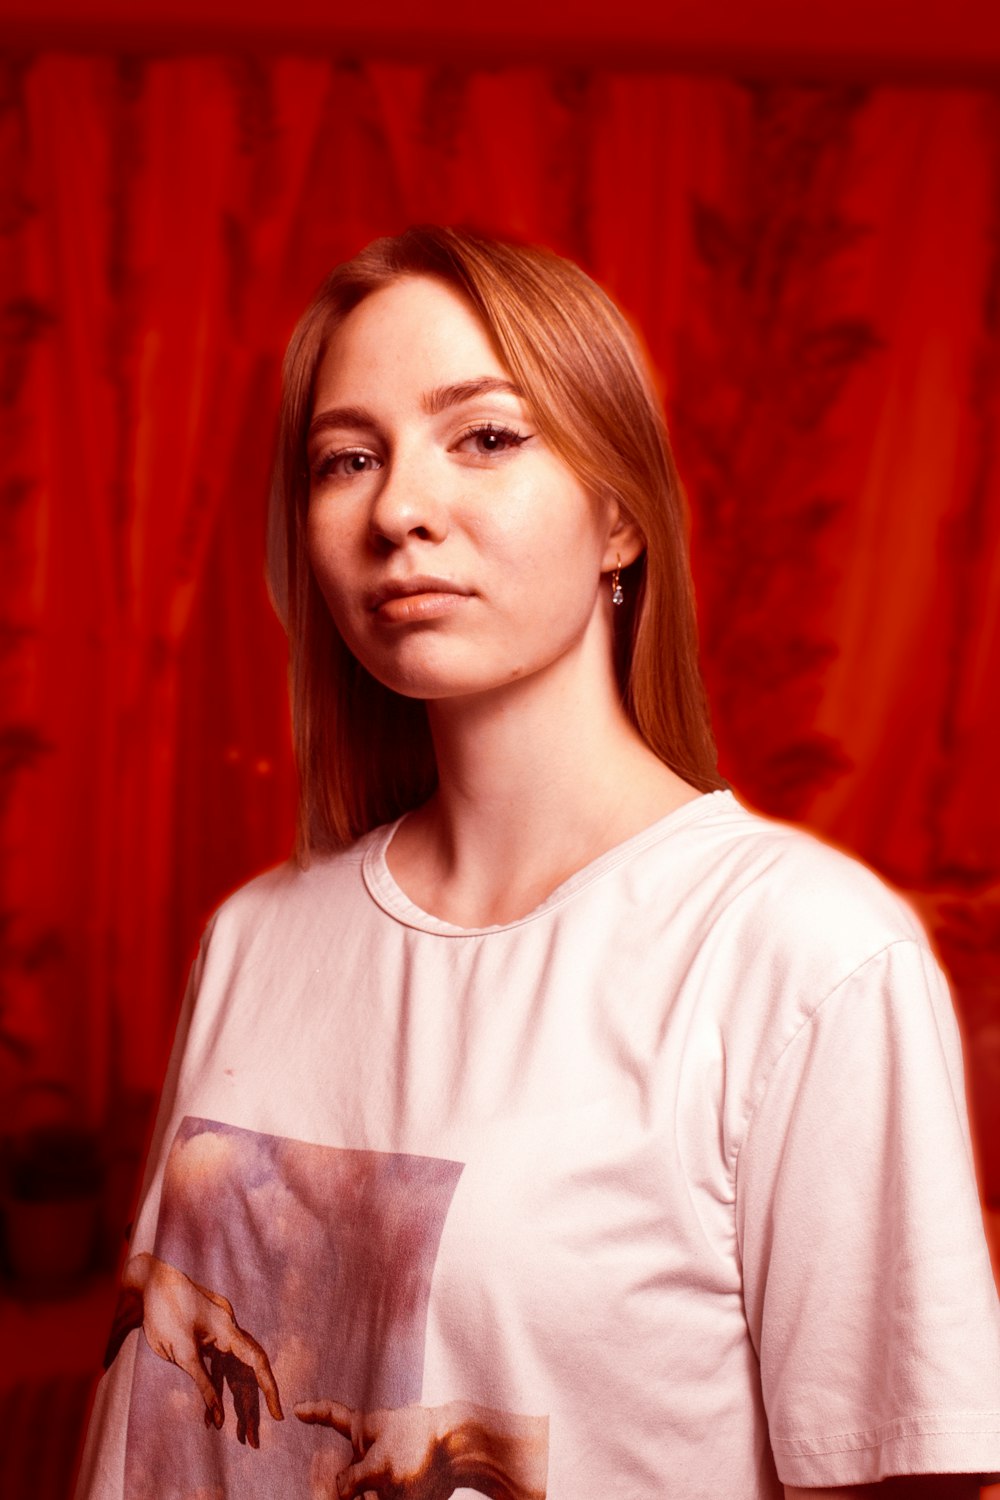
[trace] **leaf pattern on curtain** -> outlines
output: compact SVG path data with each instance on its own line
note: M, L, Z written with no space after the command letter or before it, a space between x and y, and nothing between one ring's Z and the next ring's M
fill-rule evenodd
M757 804L783 816L802 817L812 791L849 767L838 741L814 725L825 665L838 649L816 605L828 586L830 525L848 498L829 489L823 422L855 368L879 343L874 327L844 304L841 263L865 231L840 215L842 184L851 167L852 123L865 98L854 88L747 87L742 109L733 121L731 178L721 203L695 196L690 206L698 268L691 294L694 306L679 339L674 419L683 472L691 491L703 556L711 558L701 589L704 658L723 761L741 788Z
M976 1118L981 1175L994 1199L1000 1196L1000 886L997 845L998 823L996 705L997 662L1000 655L1000 549L997 532L1000 401L1000 97L994 94L984 97L978 118L986 151L988 192L985 226L986 269L980 287L980 323L970 351L968 387L968 452L958 506L941 529L941 563L951 582L952 611L944 629L947 671L928 801L929 878L922 903L960 997L967 1032L974 1049L969 1078Z
M545 243L581 259L637 319L658 367L690 504L706 667L726 773L765 812L795 816L862 855L918 898L952 966L973 1044L974 1077L1000 1079L999 808L995 793L1000 566L996 436L1000 402L1000 103L985 91L780 84L581 67L430 65L318 56L63 56L53 53L4 64L0 116L2 524L6 575L0 631L6 694L0 731L0 839L5 853L3 965L13 997L3 1015L0 1083L68 1079L96 1117L128 1086L157 1087L186 964L203 919L226 890L288 851L293 786L284 703L283 650L262 580L263 521L280 359L293 319L329 267L375 236L419 220L463 221ZM1000 1195L1000 1161L989 1160L990 1189Z
M32 463L34 429L31 381L36 347L50 337L56 319L52 306L37 294L30 266L30 237L38 215L29 178L28 143L24 110L25 66L15 59L0 62L0 404L0 557L2 588L0 603L0 891L0 1087L17 1088L36 1071L45 1048L48 1019L37 1002L37 981L60 946L51 911L39 911L34 922L27 920L17 868L31 853L32 827L23 792L40 774L53 749L39 710L38 680L40 673L36 600L41 559L40 532L45 504Z

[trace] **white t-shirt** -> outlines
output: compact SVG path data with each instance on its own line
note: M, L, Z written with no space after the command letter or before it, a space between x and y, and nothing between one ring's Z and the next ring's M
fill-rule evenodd
M783 1483L835 1487L903 1473L1000 1469L1000 1321L972 1168L958 1033L947 989L912 912L867 870L805 834L747 813L727 791L693 801L588 865L521 921L479 930L459 929L416 908L393 881L384 856L395 825L376 830L344 853L262 875L225 902L207 931L182 1017L133 1243L232 1303L237 1320L267 1351L286 1413L279 1424L262 1409L258 1452L238 1442L230 1404L222 1430L207 1427L195 1384L132 1331L102 1383L79 1494L90 1497L328 1496L358 1453L347 1436L295 1420L293 1403L331 1397L357 1412L455 1402L547 1420L547 1500L708 1500L781 1496Z

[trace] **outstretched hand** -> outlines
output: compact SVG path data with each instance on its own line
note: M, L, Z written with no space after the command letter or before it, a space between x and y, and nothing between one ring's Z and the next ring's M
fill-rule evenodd
M459 1400L435 1408L415 1406L363 1412L331 1400L295 1404L295 1414L301 1421L332 1428L351 1442L354 1460L336 1476L339 1500L356 1500L371 1493L382 1500L446 1500L458 1489L470 1489L496 1500L545 1500L547 1478L548 1420L490 1409Z
M205 1424L220 1430L224 1423L223 1387L228 1383L233 1399L238 1441L259 1448L260 1392L264 1395L269 1412L276 1421L283 1418L277 1385L264 1347L237 1324L232 1304L223 1296L190 1280L182 1271L146 1253L130 1259L123 1274L124 1291L141 1294L143 1307L143 1331L149 1347L161 1358L176 1365L194 1381L205 1403Z
M454 1489L435 1409L413 1406L360 1413L334 1400L295 1404L295 1415L303 1422L331 1427L351 1442L355 1460L336 1477L340 1500L353 1500L371 1491L383 1500L448 1500Z

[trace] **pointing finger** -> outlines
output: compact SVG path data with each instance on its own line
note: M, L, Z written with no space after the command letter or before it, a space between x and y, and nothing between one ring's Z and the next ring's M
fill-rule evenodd
M347 1438L351 1438L353 1413L351 1408L332 1400L295 1403L294 1412L297 1418L304 1423L322 1425L332 1428Z
M271 1416L276 1420L284 1420L277 1384L265 1350L253 1338L237 1328L231 1342L231 1352L253 1370L258 1385L265 1398Z

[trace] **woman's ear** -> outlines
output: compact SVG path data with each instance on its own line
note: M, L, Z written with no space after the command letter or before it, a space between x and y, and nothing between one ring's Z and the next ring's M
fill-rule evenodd
M609 571L617 566L626 567L636 560L645 549L645 538L636 523L622 511L618 500L611 500L611 527L602 564L602 571Z

